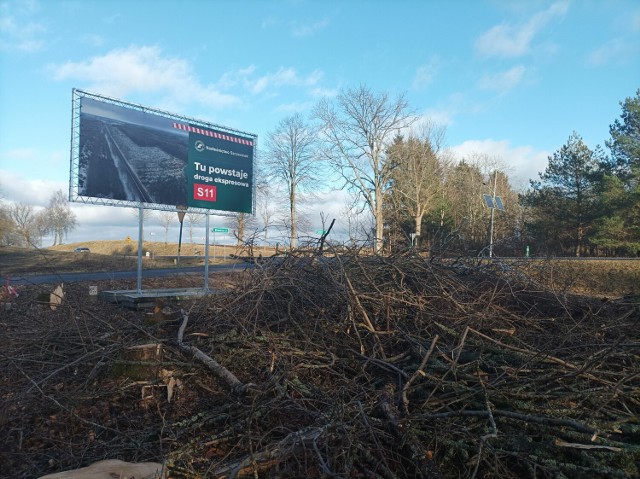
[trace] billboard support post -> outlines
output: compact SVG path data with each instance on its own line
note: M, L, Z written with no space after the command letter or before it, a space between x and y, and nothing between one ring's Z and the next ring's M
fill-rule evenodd
M204 279L204 287L205 291L209 291L209 283L208 285L209 279L209 225L210 215L207 213L205 216L205 227L206 231L205 242L205 256Z
M137 293L141 295L142 289L142 260L143 238L143 206L144 205L140 204L138 212L139 221L138 230L138 253L137 276Z

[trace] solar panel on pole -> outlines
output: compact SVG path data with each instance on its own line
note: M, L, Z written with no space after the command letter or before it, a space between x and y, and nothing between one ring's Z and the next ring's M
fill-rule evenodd
M494 207L494 202L492 197L488 194L483 194L484 199L486 204L488 208L493 209Z

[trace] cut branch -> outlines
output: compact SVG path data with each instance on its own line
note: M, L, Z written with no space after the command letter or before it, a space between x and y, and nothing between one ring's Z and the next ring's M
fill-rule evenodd
M204 353L196 347L188 345L183 342L183 337L188 321L188 316L182 309L181 313L183 319L177 335L177 346L183 351L191 354L201 361L213 372L228 385L232 392L238 395L243 395L247 393L248 389L254 386L250 383L245 385L231 372L212 358Z

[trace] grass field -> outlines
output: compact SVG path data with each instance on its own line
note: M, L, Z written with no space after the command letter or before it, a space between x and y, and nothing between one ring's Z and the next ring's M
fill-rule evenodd
M591 260L587 259L578 260L568 259L551 259L547 260L530 260L523 265L524 271L531 277L553 290L560 291L568 291L579 294L609 297L618 297L628 295L636 296L640 295L640 260L598 259Z
M0 247L0 274L4 277L11 275L41 274L92 271L133 270L137 267L137 242L117 241L89 241L85 242L60 245L48 248L30 249L11 247ZM178 245L173 243L145 242L143 245L144 269L171 267L175 265L175 257L178 253ZM204 251L202 245L182 244L180 265L191 266L204 264ZM216 256L236 254L236 249L228 246L224 250L218 245L215 252ZM88 247L91 253L74 253L75 247ZM228 262L231 260L218 257L210 259L210 263ZM209 255L213 256L213 251L211 247Z

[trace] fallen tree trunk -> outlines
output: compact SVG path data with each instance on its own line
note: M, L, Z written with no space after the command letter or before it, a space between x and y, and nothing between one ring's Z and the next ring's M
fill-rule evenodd
M184 332L188 322L188 316L182 309L181 313L182 317L182 322L177 335L177 346L184 352L190 353L198 359L210 369L219 378L223 380L234 394L240 395L244 395L252 385L251 383L247 384L242 383L233 373L196 347L185 344L183 341Z

